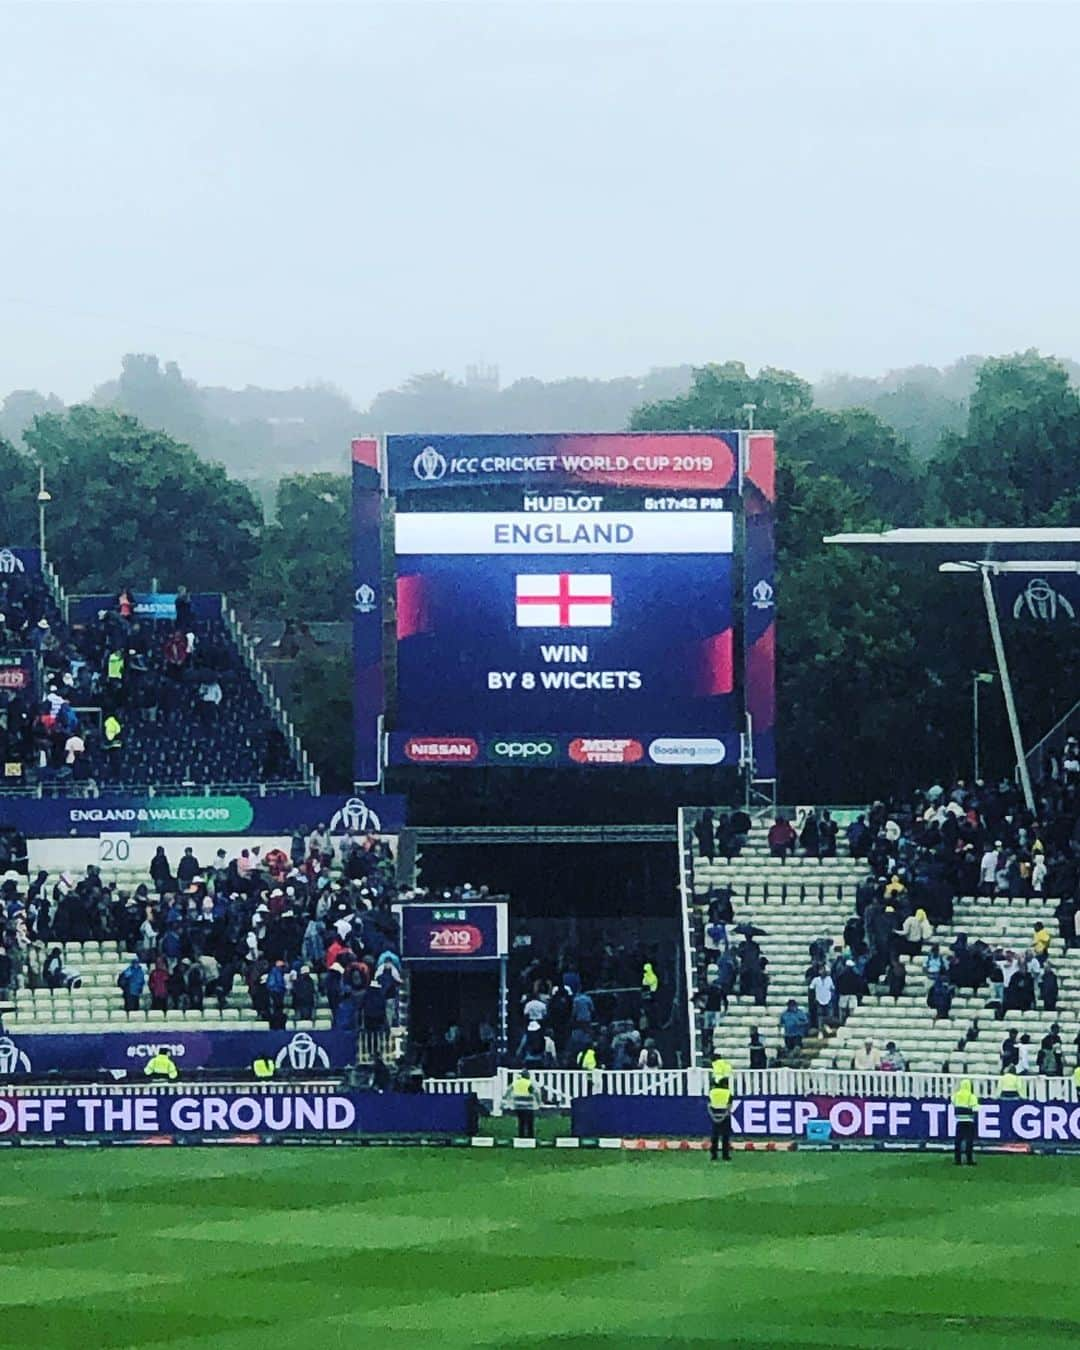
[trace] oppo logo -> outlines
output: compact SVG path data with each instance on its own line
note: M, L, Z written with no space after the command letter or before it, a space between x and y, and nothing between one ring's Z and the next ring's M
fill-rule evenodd
M501 740L489 745L489 756L494 760L502 762L542 762L556 758L558 748L552 740L541 740L519 741Z

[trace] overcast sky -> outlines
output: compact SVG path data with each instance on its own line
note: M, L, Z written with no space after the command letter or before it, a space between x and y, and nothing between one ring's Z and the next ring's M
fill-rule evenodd
M123 351L154 350L203 383L284 385L329 378L361 402L412 372L497 361L504 377L637 373L653 365L728 359L783 365L812 376L838 368L873 374L891 366L1032 346L1080 358L1080 270L1077 266L1080 5L902 4L560 4L510 0L500 4L0 3L0 392L32 386L73 399L116 372Z

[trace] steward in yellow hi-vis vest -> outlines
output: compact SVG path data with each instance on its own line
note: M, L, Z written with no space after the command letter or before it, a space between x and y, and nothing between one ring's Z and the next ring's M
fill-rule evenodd
M504 1106L508 1106L516 1115L518 1124L518 1138L535 1138L535 1116L540 1106L540 1095L527 1068L523 1068L516 1071L504 1100Z
M1023 1098L1026 1094L1023 1079L1009 1067L999 1077L997 1088L998 1096L1003 1099L1016 1099Z
M708 1110L712 1125L710 1152L711 1160L716 1161L722 1145L722 1158L726 1161L731 1160L731 1112L733 1101L733 1094L730 1087L730 1079L725 1076L710 1087L708 1095Z
M954 1151L955 1163L958 1167L962 1162L962 1152L967 1165L975 1165L973 1155L974 1144L977 1137L979 1100L974 1090L970 1079L963 1079L951 1100L956 1120L956 1132L954 1138Z
M275 1076L276 1068L275 1061L267 1057L259 1057L254 1060L252 1067L253 1073L256 1078L262 1080L267 1079L271 1079Z
M721 1057L717 1057L712 1060L710 1068L712 1084L717 1085L721 1079L726 1078L730 1079L734 1071L732 1065L726 1060Z
M179 1078L179 1071L176 1064L169 1054L163 1050L159 1050L148 1061L144 1069L144 1074L147 1078L175 1081Z

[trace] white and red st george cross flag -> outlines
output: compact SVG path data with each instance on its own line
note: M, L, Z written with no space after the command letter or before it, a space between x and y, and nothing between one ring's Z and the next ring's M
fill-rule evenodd
M613 596L611 576L607 574L517 574L516 579L516 627L612 627Z

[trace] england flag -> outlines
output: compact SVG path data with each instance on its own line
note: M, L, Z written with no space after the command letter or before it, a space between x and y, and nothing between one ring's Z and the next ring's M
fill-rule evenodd
M563 574L517 574L516 579L516 625L520 628L608 627L612 626L613 597L611 576L607 574Z

